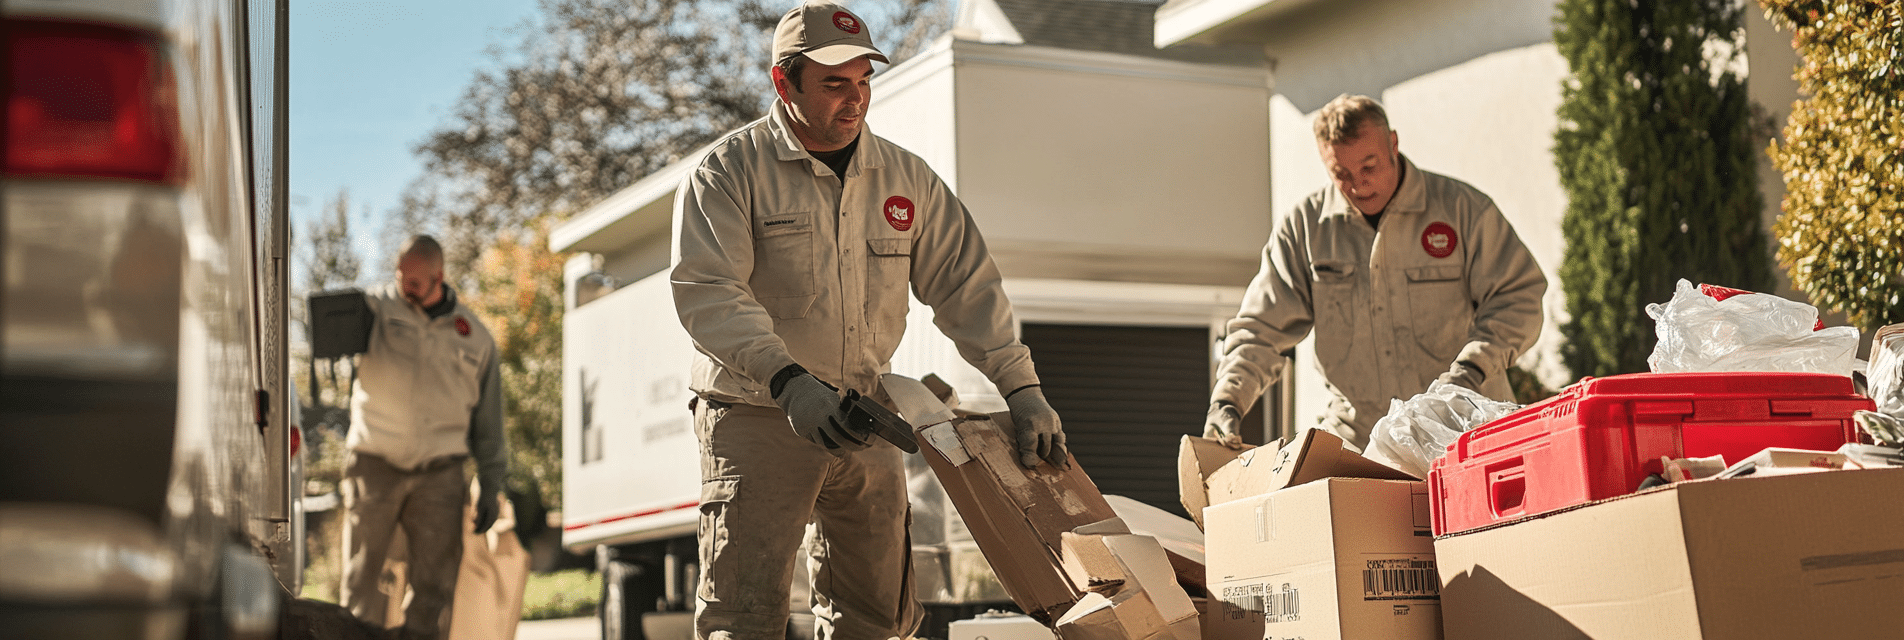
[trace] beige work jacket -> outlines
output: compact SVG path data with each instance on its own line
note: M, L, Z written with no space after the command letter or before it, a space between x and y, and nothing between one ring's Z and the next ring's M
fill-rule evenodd
M1318 190L1278 223L1237 317L1229 322L1213 398L1246 407L1281 375L1282 357L1314 328L1317 366L1335 397L1321 425L1362 448L1375 421L1387 413L1390 399L1407 399L1419 393L1456 361L1471 363L1486 375L1481 392L1494 399L1513 400L1504 372L1538 337L1542 323L1541 299L1548 285L1537 263L1489 197L1463 182L1419 170L1404 157L1404 179L1376 229L1332 186Z
M484 484L498 487L506 467L498 354L491 332L460 300L451 313L434 319L406 300L394 284L366 293L366 300L375 317L368 350L357 360L358 376L351 400L351 422L346 441L349 450L378 456L399 469L414 470L428 463L451 456L474 455Z
M777 371L795 362L828 383L874 395L906 328L909 289L935 312L935 325L954 342L962 356L990 379L1003 394L1038 381L1028 350L1015 337L1013 316L997 270L971 216L950 189L919 157L863 129L843 182L807 152L788 127L784 104L776 102L769 115L720 140L678 189L675 205L678 261L670 276L678 315L698 350L690 385L697 394L726 401L773 407L766 385Z

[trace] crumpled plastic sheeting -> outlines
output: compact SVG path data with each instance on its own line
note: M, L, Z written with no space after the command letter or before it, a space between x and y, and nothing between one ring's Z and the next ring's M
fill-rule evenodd
M1877 440L1892 444L1904 444L1904 335L1896 334L1897 326L1883 328L1878 332L1867 370L1868 394L1876 403L1876 412L1859 411L1853 417L1863 429Z
M1405 401L1391 399L1390 411L1373 426L1369 445L1364 453L1365 457L1425 479L1433 462L1444 455L1461 433L1516 411L1521 405L1493 400L1466 388L1436 380L1425 392Z
M1703 294L1687 280L1680 279L1673 298L1666 304L1649 304L1645 311L1656 320L1657 343L1647 362L1654 372L1703 372L1722 371L1807 372L1850 375L1857 366L1858 331L1852 327L1831 327L1814 331L1819 316L1815 307L1767 294L1740 294L1721 301Z

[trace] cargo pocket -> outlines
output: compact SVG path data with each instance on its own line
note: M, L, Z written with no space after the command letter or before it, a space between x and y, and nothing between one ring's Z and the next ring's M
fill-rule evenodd
M908 306L909 283L912 264L911 252L912 244L910 238L874 238L868 240L868 280L866 289L867 301L866 315L872 331L879 334L897 334L904 331Z
M736 572L742 568L732 566L737 558L723 556L732 555L731 536L727 530L726 513L737 494L741 476L721 476L704 481L701 488L699 532L700 540L699 551L702 577L696 593L699 598L707 602L721 602L720 589L734 589Z
M1406 269L1410 324L1418 345L1436 363L1452 362L1465 344L1473 321L1473 306L1467 295L1462 265L1442 265Z

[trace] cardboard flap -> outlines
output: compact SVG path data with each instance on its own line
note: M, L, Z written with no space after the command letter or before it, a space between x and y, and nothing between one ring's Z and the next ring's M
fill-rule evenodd
M1211 505L1263 494L1327 478L1359 478L1389 480L1422 480L1408 473L1368 459L1348 449L1340 437L1321 429L1308 429L1287 445L1276 451L1260 448L1244 452L1211 475L1208 482Z
M1210 475L1237 457L1242 452L1256 448L1252 445L1245 445L1243 449L1233 449L1224 445L1218 440L1186 435L1181 438L1178 460L1180 501L1198 527L1202 528L1202 509L1213 503L1208 494L1208 479Z
M1271 491L1331 477L1394 480L1423 480L1410 474L1369 459L1347 448L1345 442L1333 433L1319 429L1309 429L1278 453Z

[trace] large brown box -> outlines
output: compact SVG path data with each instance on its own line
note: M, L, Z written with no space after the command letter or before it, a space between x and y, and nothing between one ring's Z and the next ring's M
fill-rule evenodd
M1322 479L1209 507L1205 511L1210 615L1232 628L1239 624L1253 624L1257 639L1288 640L1438 640L1441 636L1441 612L1425 482L1335 477ZM1219 640L1245 640L1227 635Z
M1593 503L1523 521L1442 537L1436 541L1447 637L1467 640L1576 639L1897 639L1904 635L1894 611L1904 599L1904 509L1897 508L1904 491L1904 469L1873 469L1687 482L1658 490Z

